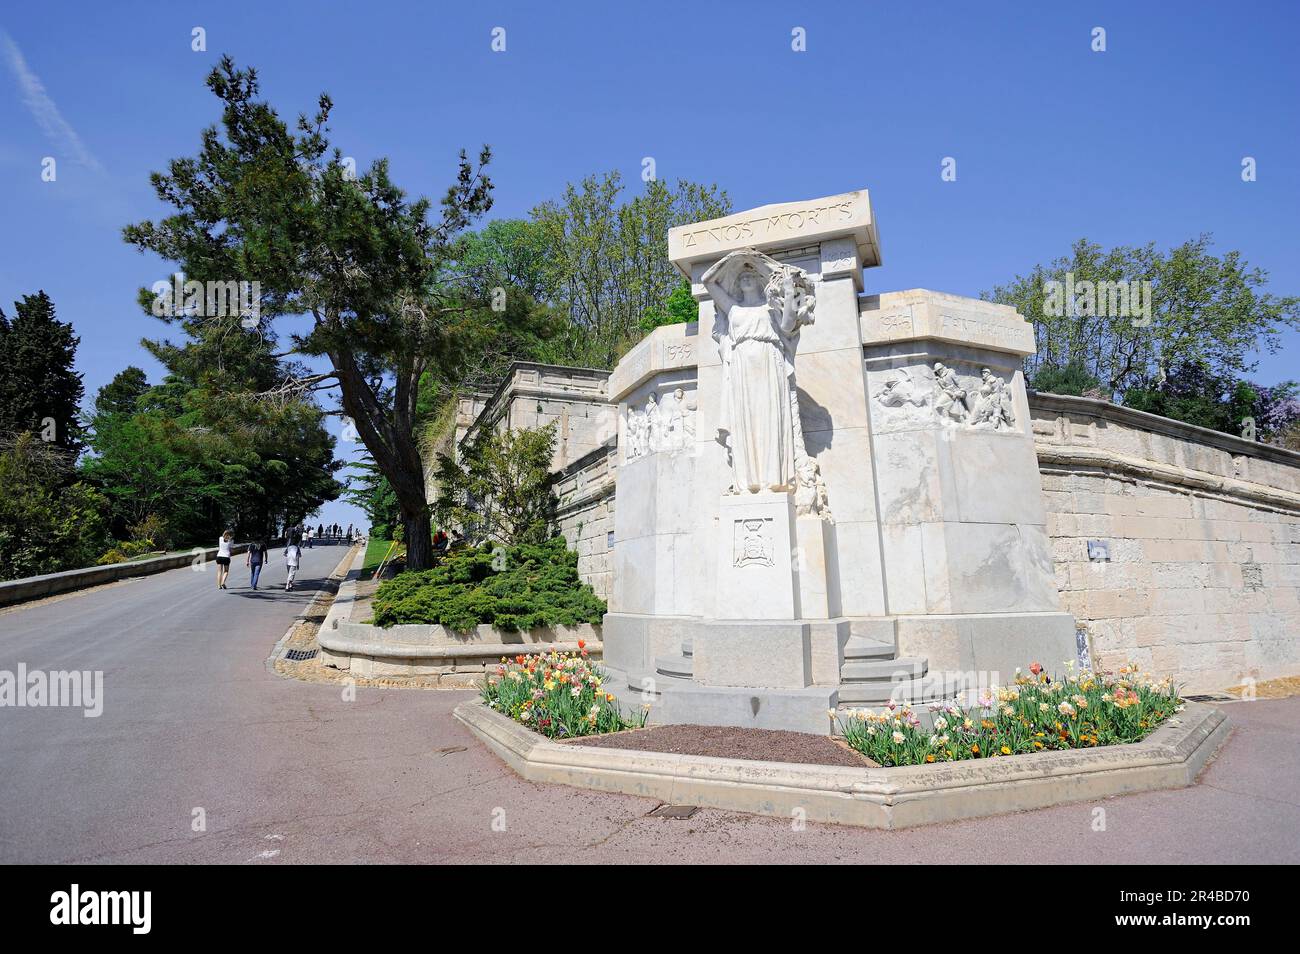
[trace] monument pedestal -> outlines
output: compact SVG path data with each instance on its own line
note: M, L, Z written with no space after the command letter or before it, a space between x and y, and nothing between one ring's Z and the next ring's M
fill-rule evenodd
M799 593L793 560L795 549L793 496L789 493L764 492L723 495L720 500L717 530L717 554L714 617L723 620L793 620L800 618Z

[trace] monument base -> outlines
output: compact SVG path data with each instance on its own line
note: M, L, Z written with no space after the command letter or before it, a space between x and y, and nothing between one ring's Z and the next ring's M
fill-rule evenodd
M740 687L764 687L776 689L803 689L812 684L812 651L809 624L795 621L707 621L698 626L692 641L692 678L703 686Z
M1070 613L1018 613L900 616L896 618L896 644L901 655L922 657L928 660L930 672L977 673L982 684L1010 685L1014 681L1016 669L1027 670L1032 663L1039 662L1049 673L1062 674L1067 661L1078 660L1075 619Z
M649 725L681 724L773 729L829 735L833 728L827 713L839 705L836 687L813 686L802 689L780 689L704 686L685 678L645 677L610 670L609 688L627 712L640 712L643 704L650 703ZM654 690L636 688L644 684L654 686Z
M949 700L973 688L1012 684L1016 671L1039 661L1051 674L1063 674L1066 662L1077 658L1074 618L1067 613L1022 613L843 618L818 621L728 621L608 613L603 624L604 663L609 675L607 686L632 713L649 703L651 724L730 725L825 733L831 728L825 711L840 706L877 706L891 698L919 706L930 701Z

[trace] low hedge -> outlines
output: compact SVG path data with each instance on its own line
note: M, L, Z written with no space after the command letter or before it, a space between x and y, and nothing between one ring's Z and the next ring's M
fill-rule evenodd
M607 606L577 574L577 554L569 550L563 537L556 537L544 543L506 548L468 547L453 549L433 570L404 572L380 585L373 602L373 623L385 627L400 624L440 624L457 631L467 631L482 623L510 631L601 622Z

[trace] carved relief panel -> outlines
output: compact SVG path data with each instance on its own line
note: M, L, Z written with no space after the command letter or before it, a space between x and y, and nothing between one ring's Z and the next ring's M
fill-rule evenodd
M628 404L625 425L625 460L629 462L657 453L678 453L691 451L694 445L697 405L695 391L677 387L660 397L657 392L651 391L643 404Z
M871 372L869 376L871 397L876 406L876 418L882 431L914 429L936 423L945 427L990 430L1008 432L1019 430L1015 408L1014 392L1008 377L988 369L962 369L937 361L930 365L920 365Z

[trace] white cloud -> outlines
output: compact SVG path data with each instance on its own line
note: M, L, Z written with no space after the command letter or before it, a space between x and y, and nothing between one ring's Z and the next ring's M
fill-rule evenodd
M75 130L64 118L37 75L30 69L19 47L4 31L0 29L0 44L7 62L21 90L24 103L42 131L55 147L72 160L93 171L104 172L103 167L85 145Z

